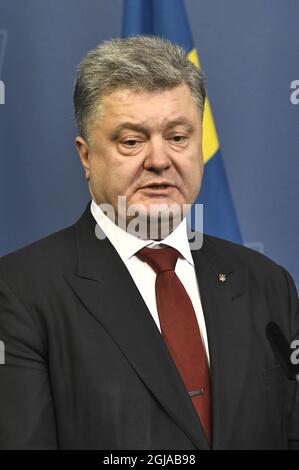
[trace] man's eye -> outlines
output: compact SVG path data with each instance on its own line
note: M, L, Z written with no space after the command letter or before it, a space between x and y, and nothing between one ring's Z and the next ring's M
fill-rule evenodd
M186 141L187 137L186 137L182 135L177 135L173 136L169 139L176 143L182 143Z
M136 146L136 144L140 141L138 141L134 139L129 139L122 142L122 144L126 145L128 147L132 147Z

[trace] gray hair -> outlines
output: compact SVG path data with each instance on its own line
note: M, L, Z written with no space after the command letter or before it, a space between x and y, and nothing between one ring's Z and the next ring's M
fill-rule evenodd
M77 75L74 92L74 102L75 116L79 133L83 138L87 139L88 129L93 120L98 117L102 107L102 98L113 91L124 89L155 92L173 88L184 82L189 87L191 95L202 114L206 95L205 81L202 71L196 68L187 58L184 49L164 39L148 36L137 36L124 39L117 38L105 41L92 50L83 58L78 67Z

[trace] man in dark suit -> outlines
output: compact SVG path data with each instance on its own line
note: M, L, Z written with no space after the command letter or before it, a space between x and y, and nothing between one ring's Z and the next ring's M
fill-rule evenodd
M202 246L190 250L183 207L193 203L199 190L203 171L201 147L201 126L205 91L202 75L186 59L182 50L160 39L133 38L125 40L112 40L94 49L80 64L75 91L75 110L80 136L75 139L93 200L75 225L0 259L0 339L5 347L5 359L0 366L0 448L5 449L248 449L282 449L299 447L299 404L296 383L285 375L266 338L265 329L269 321L275 321L290 341L299 329L297 294L293 281L284 269L258 253L214 237L204 235ZM125 202L125 212L120 211L120 195ZM152 208L162 205L164 209L153 215ZM136 210L140 216L136 225ZM152 238L152 228L158 230Z

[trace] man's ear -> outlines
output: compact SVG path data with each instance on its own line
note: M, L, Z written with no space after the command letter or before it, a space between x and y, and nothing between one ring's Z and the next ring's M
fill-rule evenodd
M78 136L77 136L75 140L78 153L83 167L85 171L85 176L88 181L89 181L90 177L90 153L89 148L87 143L82 137Z

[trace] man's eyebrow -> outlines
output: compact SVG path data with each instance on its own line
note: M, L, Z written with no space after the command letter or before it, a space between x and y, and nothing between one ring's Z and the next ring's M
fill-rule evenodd
M113 141L117 140L120 134L123 129L129 129L137 131L142 133L148 136L149 134L149 129L145 127L145 126L141 124L129 121L120 124L111 132L110 137ZM187 118L183 117L178 117L178 118L165 122L165 129L167 130L172 129L177 126L181 125L186 127L188 132L192 133L195 129L193 124Z
M111 132L110 137L112 140L116 140L118 139L120 134L123 129L129 129L137 131L143 133L147 135L149 134L148 129L147 129L141 124L136 123L132 122L124 122L119 125Z
M177 118L167 122L166 126L165 126L167 129L171 129L177 126L181 125L186 127L189 132L193 132L195 130L194 126L191 121L184 117L179 117Z

